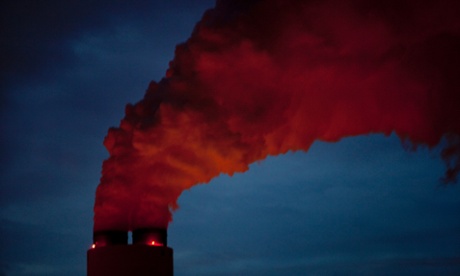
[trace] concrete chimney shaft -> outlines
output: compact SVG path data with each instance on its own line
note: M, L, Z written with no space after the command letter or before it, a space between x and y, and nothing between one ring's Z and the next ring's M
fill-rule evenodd
M130 276L134 275L141 276L150 276L154 275L169 276L173 276L173 250L167 246L166 233L166 229L153 229L139 229L133 231L133 244L128 244L128 233L121 231L109 231L97 232L93 234L93 246L87 253L87 276Z

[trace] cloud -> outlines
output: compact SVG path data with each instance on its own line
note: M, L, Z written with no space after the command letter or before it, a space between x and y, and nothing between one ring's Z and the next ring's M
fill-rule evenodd
M416 147L421 144L433 148L446 135L460 135L458 79L453 77L460 63L456 49L459 40L457 12L460 8L453 0L441 3L408 1L403 4L391 6L377 2L377 7L360 1L331 1L315 2L293 1L218 1L216 7L206 12L189 39L178 47L165 78L158 83L151 83L144 98L136 104L126 106L126 115L118 128L111 128L104 143L111 156L103 164L103 175L97 191L95 210L95 230L116 229L128 230L145 227L166 227L171 219L171 211L177 208L177 199L183 191L199 183L206 183L220 174L232 174L246 171L250 163L293 150L307 150L314 141L337 141L345 137L372 133L395 134ZM448 155L447 181L455 181L458 163L453 155ZM446 149L457 148L458 141L453 139Z

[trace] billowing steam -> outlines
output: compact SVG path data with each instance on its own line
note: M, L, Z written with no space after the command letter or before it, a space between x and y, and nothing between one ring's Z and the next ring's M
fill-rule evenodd
M431 147L445 141L442 157L446 162L445 182L455 182L460 169L460 5L458 1L383 0L379 1L358 0L348 1L267 0L259 1L218 1L215 8L207 11L196 27L190 39L177 47L175 56L165 77L158 83L152 81L142 101L126 107L126 115L118 128L111 128L104 143L111 157L104 162L101 182L97 190L95 209L95 230L117 229L128 230L144 227L167 227L182 191L200 183L205 183L222 173L230 175L247 170L249 164L266 157L296 150L307 150L315 140L335 142L344 137L374 133L396 134L406 143Z

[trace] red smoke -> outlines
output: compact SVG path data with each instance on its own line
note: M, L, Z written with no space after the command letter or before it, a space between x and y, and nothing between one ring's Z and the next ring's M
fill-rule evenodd
M446 182L455 181L460 170L460 19L460 5L458 1L411 1L393 0L371 1L364 0L346 1L229 0L217 1L216 8L207 11L187 42L178 46L166 77L158 83L151 82L144 98L136 104L127 106L126 115L118 128L111 128L104 143L111 157L104 162L101 182L97 190L95 209L95 230L131 230L142 227L166 227L171 220L171 211L177 208L177 199L183 191L199 183L205 183L222 173L230 175L248 170L248 165L269 155L277 155L292 150L307 150L315 140L337 141L344 137L372 133L397 134L402 140L411 142L415 147L419 145L436 146L444 136L447 144L442 154L447 163Z

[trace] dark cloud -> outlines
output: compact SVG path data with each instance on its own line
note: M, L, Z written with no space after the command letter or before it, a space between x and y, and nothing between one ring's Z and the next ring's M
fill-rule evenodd
M1 239L2 249L0 250L1 256L1 261L4 275L83 275L87 269L83 266L77 267L73 265L77 259L82 264L85 257L82 253L85 249L85 239L79 233L67 231L63 232L58 229L51 229L45 225L23 223L2 219L1 222Z
M50 77L49 73L63 66L68 66L75 62L75 57L71 50L72 42L85 33L107 31L119 24L124 24L128 22L138 22L145 26L163 16L162 12L165 8L173 6L175 2L165 1L136 1L132 2L120 1L92 1L88 0L80 1L73 0L67 1L40 1L20 0L18 1L3 1L1 5L1 53L1 64L2 85L18 84L27 79L28 83L33 80L38 82ZM183 16L187 16L190 12L187 8L197 9L199 5L192 7L179 5L177 9L183 12ZM200 1L204 3L210 1Z
M2 93L2 127L1 142L3 205L18 200L22 201L68 193L65 183L71 187L78 181L77 172L82 170L96 147L102 159L106 151L100 145L107 127L119 120L125 104L142 96L151 77L162 75L178 41L177 37L166 33L160 41L155 34L181 30L191 31L197 17L187 5L178 7L182 14L182 21L176 23L167 8L174 4L169 2L136 1L136 3L126 3L122 1L72 1L64 3L59 1L3 1L2 6L2 38L1 56L5 61L1 66L3 82ZM94 171L98 173L100 160L91 161Z
M450 258L455 257L459 243L457 232L460 225L456 217L456 211L459 207L457 197L458 187L437 189L433 185L442 169L442 163L431 158L427 150L408 154L400 150L397 137L386 139L380 136L372 136L344 140L339 144L316 143L308 154L288 154L252 165L248 172L230 177L221 177L207 185L199 186L184 193L179 201L180 207L170 228L171 243L176 252L177 271L182 275L190 275L187 271L197 271L201 274L226 275L224 271L235 274L242 273L249 275L277 275L282 268L289 272L316 273L330 275L343 270L369 272L382 265L382 271L395 273L399 270L414 269L419 272L430 271L458 271L459 267L451 264L444 267L431 268L422 264L404 267L395 264L402 258L417 258L439 256ZM353 158L353 162L347 166L342 165L346 156ZM207 232L219 234L213 235L202 235Z

